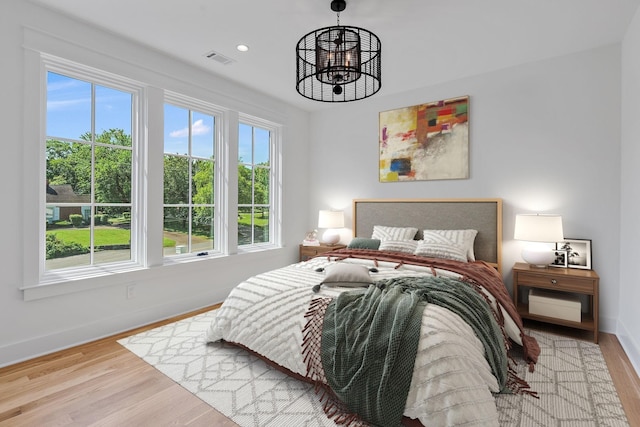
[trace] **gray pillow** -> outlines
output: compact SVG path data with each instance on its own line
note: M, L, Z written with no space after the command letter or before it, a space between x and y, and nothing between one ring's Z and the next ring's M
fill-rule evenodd
M348 245L348 249L365 249L378 250L381 242L379 239L366 238L358 237L354 237Z
M369 275L369 269L363 265L344 263L339 262L337 263L328 265L324 270L325 274L325 278L321 284L316 285L312 288L313 292L318 292L321 285L332 287L348 287L352 288L361 287L367 287L374 282Z

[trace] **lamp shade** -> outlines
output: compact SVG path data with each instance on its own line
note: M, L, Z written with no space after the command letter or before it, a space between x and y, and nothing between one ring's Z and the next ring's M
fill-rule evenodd
M546 267L552 262L555 256L554 251L546 244L559 241L564 240L561 215L547 215L521 214L516 216L514 239L531 242L522 249L522 256L523 260L533 266L540 267Z
M318 228L340 228L344 227L344 214L342 211L320 210L318 220Z
M515 224L514 239L535 242L557 242L564 240L562 224L562 217L558 215L520 214L516 216Z
M327 228L322 237L322 241L327 244L333 245L339 242L340 238L340 234L334 229L344 227L344 213L341 211L319 210L318 228Z

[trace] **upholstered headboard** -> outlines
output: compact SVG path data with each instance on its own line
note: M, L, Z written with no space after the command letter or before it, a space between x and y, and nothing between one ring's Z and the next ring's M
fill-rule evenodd
M486 261L501 271L502 227L502 199L353 199L353 228L355 237L371 237L374 225L397 226L411 226L420 229L415 239L421 239L422 229L474 229L478 231L475 241L474 250L476 259Z

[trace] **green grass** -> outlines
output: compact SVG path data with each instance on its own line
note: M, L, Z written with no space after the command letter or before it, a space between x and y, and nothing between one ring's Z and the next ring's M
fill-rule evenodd
M130 230L117 228L96 228L94 238L96 244L101 246L116 245L125 245L130 243ZM61 240L67 243L77 243L88 248L90 244L90 237L89 228L69 228L67 229L59 229L47 231L47 234L55 234L59 240Z
M254 224L257 226L264 227L268 226L269 222L268 216L269 215L265 214L265 218L262 218L260 213L256 213L254 216ZM249 226L251 225L251 215L248 213L239 213L238 223Z
M100 246L121 245L126 245L130 243L130 230L117 228L96 228L95 233L95 243ZM59 229L47 231L47 234L56 234L58 239L67 243L77 243L88 248L90 243L89 228L69 228L67 229ZM168 238L163 238L163 247L171 247L176 245L176 241Z
M95 233L95 243L100 246L121 245L126 245L130 243L130 230L119 228L106 227L102 228L96 228ZM77 243L85 247L89 247L90 241L89 228L61 228L47 231L47 234L56 234L58 239L66 243ZM268 216L263 217L259 212L254 217L254 225L261 227L268 227L269 223ZM240 213L238 221L240 225L250 226L251 222L251 215L248 213ZM163 247L172 247L176 245L176 241L172 239L163 237Z

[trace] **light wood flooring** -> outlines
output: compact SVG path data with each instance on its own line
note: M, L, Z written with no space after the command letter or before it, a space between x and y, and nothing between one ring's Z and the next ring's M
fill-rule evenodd
M237 425L118 344L118 339L210 310L217 307L213 306L121 334L0 369L0 426L161 426L165 425L186 426L235 426ZM640 381L615 336L610 334L601 334L600 344L631 426L640 426ZM555 328L553 332L577 335L575 331ZM529 322L527 326L537 329L544 329L545 325ZM575 337L589 340L589 335Z

